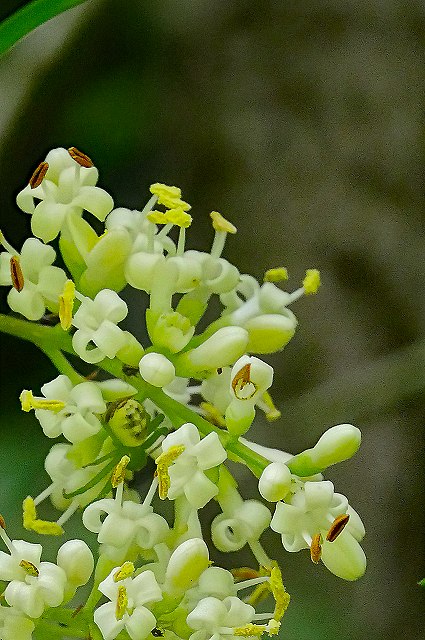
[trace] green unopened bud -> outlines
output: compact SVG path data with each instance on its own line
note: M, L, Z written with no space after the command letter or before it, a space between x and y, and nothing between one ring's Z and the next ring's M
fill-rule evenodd
M272 353L283 349L293 336L297 325L297 321L294 314L285 308L285 314L265 314L250 319L243 325L248 332L249 338L247 350L252 353Z
M106 413L105 418L115 435L120 441L123 444L130 447L134 447L139 445L144 441L149 417L145 409L140 403L133 399L124 398L110 404Z
M319 473L329 466L341 462L350 458L356 453L360 445L361 439L361 433L359 429L352 425L348 424L341 424L328 429L321 437L315 446L297 455L288 462L288 466L292 473L301 476L307 476Z
M209 554L208 549L204 541L199 538L194 538L186 541L179 545L176 550L172 553L167 567L165 579L164 590L168 595L177 596L182 594L195 585L201 574L209 565Z
M146 313L147 325L148 330L152 343L156 348L161 347L165 348L174 353L181 351L188 344L194 333L195 327L191 325L189 319L177 312L164 313L157 317L148 310Z
M176 365L179 365L179 375L189 375L198 371L209 371L232 364L242 356L246 349L248 341L248 334L246 330L240 327L228 326L219 329L201 345L181 355L176 361Z
M240 436L245 434L249 429L255 417L255 411L254 404L240 400L233 400L226 409L225 415L226 427L229 432L230 433L235 436Z

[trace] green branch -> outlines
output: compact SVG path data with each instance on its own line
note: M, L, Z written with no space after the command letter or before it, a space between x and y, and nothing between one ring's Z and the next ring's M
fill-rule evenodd
M33 0L10 16L0 24L0 56L4 53L23 37L36 28L61 13L86 1L87 0Z

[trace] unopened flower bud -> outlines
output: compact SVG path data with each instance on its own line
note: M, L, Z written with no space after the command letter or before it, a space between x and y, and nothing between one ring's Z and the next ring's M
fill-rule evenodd
M285 464L280 462L273 462L264 470L260 478L258 487L261 495L264 499L270 502L277 502L286 496L291 486L291 472Z
M150 384L156 387L163 387L171 383L175 377L175 369L173 363L169 360L164 355L156 353L148 353L141 358L139 365L140 373L143 379Z
M297 321L294 315L288 309L284 309L284 314L265 314L252 318L244 323L244 327L248 332L249 338L247 350L253 353L273 353L282 349L286 346L293 336L297 325Z
M74 539L67 542L60 547L57 557L57 564L65 571L68 581L75 586L80 586L86 584L92 574L94 567L94 561L92 553L86 543L82 540Z
M230 365L244 353L248 340L248 335L246 330L240 327L224 327L217 330L214 334L198 347L184 354L180 358L182 364L186 367L197 370L211 370Z
M171 595L177 595L182 594L192 587L209 564L209 554L208 549L204 541L199 538L194 538L186 541L179 545L172 554L169 561L166 572L164 588L165 592Z

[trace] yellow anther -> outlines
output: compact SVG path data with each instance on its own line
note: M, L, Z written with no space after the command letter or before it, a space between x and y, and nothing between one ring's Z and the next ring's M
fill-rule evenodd
M308 269L302 284L303 284L304 291L306 295L318 293L317 292L321 283L319 270L315 269Z
M135 570L134 564L132 562L126 561L114 575L113 578L114 582L118 582L123 580L132 576Z
M253 636L261 636L267 629L267 625L258 625L249 623L242 627L237 627L233 629L233 634L236 636L246 637Z
M262 400L268 409L265 411L266 419L271 422L276 420L281 417L281 413L279 409L277 409L269 392L267 390L262 396Z
M170 208L165 214L166 219L167 223L170 223L180 227L187 228L191 225L192 221L192 216L185 211L181 208Z
M272 268L266 271L264 275L264 282L273 282L271 283L286 281L289 277L287 269L284 267L280 267L278 268Z
M161 197L163 196L169 198L175 199L181 197L181 189L177 187L173 186L166 185L161 183L155 183L150 186L150 192L154 195Z
M268 624L266 630L269 636L273 636L277 635L280 629L281 623L275 619L271 619Z
M128 600L126 588L122 585L118 587L118 591L116 607L115 615L117 620L121 620L126 612L128 604Z
M310 554L312 562L316 564L320 561L321 556L322 552L322 537L320 533L318 533L313 536L312 541L310 547Z
M157 466L156 474L158 478L158 493L161 500L166 499L170 485L170 479L168 470L171 465L183 452L185 449L184 445L174 445L160 455L155 462Z
M123 482L124 482L126 469L127 466L130 461L130 457L128 455L124 455L118 463L114 469L112 474L111 481L112 487L115 488Z
M66 405L62 401L43 398L34 397L31 390L23 390L20 395L21 406L23 411L28 412L32 409L39 409L48 410L57 413L63 409Z
M279 567L276 565L271 569L270 581L270 585L273 596L275 600L275 607L273 615L273 620L280 621L284 614L290 602L290 595L286 591L282 579L282 575Z
M214 211L209 214L212 220L212 224L215 231L219 231L234 234L237 232L237 228L230 222L226 219L217 211Z
M62 293L59 297L59 314L60 324L63 330L68 331L72 324L72 318L73 308L75 297L75 283L71 280L67 280Z
M200 403L200 408L205 411L205 417L208 421L217 426L224 427L226 426L226 422L224 418L220 412L212 403L205 402Z
M332 524L327 533L326 538L327 541L332 542L336 540L336 539L341 533L347 524L350 518L349 514L341 514L335 518Z
M25 529L44 535L52 535L56 536L64 534L63 528L55 522L46 521L37 519L36 509L34 501L32 497L28 496L23 502L23 525Z
M234 393L237 399L242 400L246 400L251 398L255 395L257 388L250 378L251 363L247 363L238 371L232 380L231 385Z
M167 222L166 214L160 211L154 210L147 214L147 219L151 222L155 224L166 224Z
M25 573L30 576L37 577L39 576L39 571L35 565L29 561L25 560L21 560L19 564L20 567L24 569Z
M12 256L10 259L10 271L11 281L14 288L20 293L24 287L24 278L20 264L19 256Z

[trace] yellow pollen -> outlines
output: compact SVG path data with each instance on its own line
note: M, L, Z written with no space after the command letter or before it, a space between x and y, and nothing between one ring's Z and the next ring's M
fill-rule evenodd
M26 573L30 576L37 577L39 576L39 572L37 568L34 564L29 561L25 560L21 560L19 564L20 567L23 568Z
M279 567L276 565L271 569L270 581L270 585L273 596L275 600L275 607L273 615L273 619L279 622L283 616L290 602L290 595L286 591L282 579L282 575Z
M242 627L237 627L233 629L233 634L236 636L246 637L253 636L261 636L267 629L267 625L258 625L249 623Z
M124 483L126 467L130 461L130 456L124 455L114 469L111 479L111 483L113 488L118 487L123 481Z
M320 533L318 533L313 536L310 548L310 554L312 562L316 564L320 561L321 556L322 552L322 537Z
M160 455L155 462L157 466L156 474L158 478L158 493L161 500L166 499L170 485L170 479L168 471L169 468L178 457L182 454L185 449L184 445L174 445Z
M274 636L278 634L281 624L280 622L274 619L271 619L268 624L266 629L269 636Z
M281 417L281 411L275 407L272 397L270 393L267 390L262 396L262 400L268 409L265 413L267 420L271 422L276 420Z
M89 168L93 166L93 163L91 159L85 154L79 150L75 147L72 147L68 149L69 156L70 155L74 161L78 163L81 167Z
M46 161L42 161L35 170L30 179L29 182L31 189L34 189L39 186L42 182L47 172L49 165Z
M24 287L24 278L20 264L19 256L12 256L10 259L10 272L12 284L15 289L20 293Z
M21 406L23 411L28 412L32 409L39 409L48 410L57 413L65 407L65 403L61 401L44 398L40 398L34 397L31 390L23 390L20 395Z
M125 579L129 577L134 573L135 569L134 565L132 562L126 561L114 575L113 578L114 582L118 582Z
M64 532L63 528L55 522L41 520L37 518L35 503L32 497L29 496L23 500L23 525L25 529L33 531L42 535L51 535L58 536L63 534Z
M257 388L250 378L250 374L251 364L247 363L238 371L232 380L232 388L237 399L242 400L246 400L252 398L255 394ZM244 388L250 385L247 389ZM245 390L245 393L242 392Z
M234 234L237 232L237 228L230 222L226 219L217 211L214 211L210 213L211 220L212 218L212 223L214 230L220 232L224 232Z
M319 270L315 269L308 269L302 284L303 284L304 292L308 295L317 293L321 283Z
M166 214L163 212L155 210L154 210L147 214L147 219L151 222L157 224L166 224L167 222Z
M165 214L166 222L170 223L183 228L187 228L191 225L192 221L192 216L186 212L183 208L170 208Z
M336 540L336 539L341 533L347 524L350 518L349 514L344 514L337 516L334 520L327 533L326 538L327 541L332 542Z
M224 427L226 426L226 422L222 415L219 411L212 403L205 402L200 403L200 408L205 411L205 417L208 421L217 426Z
M284 267L277 268L273 268L266 271L264 275L264 282L269 282L273 283L280 282L288 280L289 277L287 269Z
M67 280L61 295L59 297L59 314L60 324L63 330L68 331L72 324L72 318L73 308L75 297L75 283L71 280Z
M150 192L154 195L160 197L162 196L170 198L175 199L181 198L181 189L177 187L173 186L166 185L161 183L155 183L150 186Z
M121 585L118 589L118 593L116 607L115 615L117 620L121 620L126 612L128 604L128 600L126 588Z

